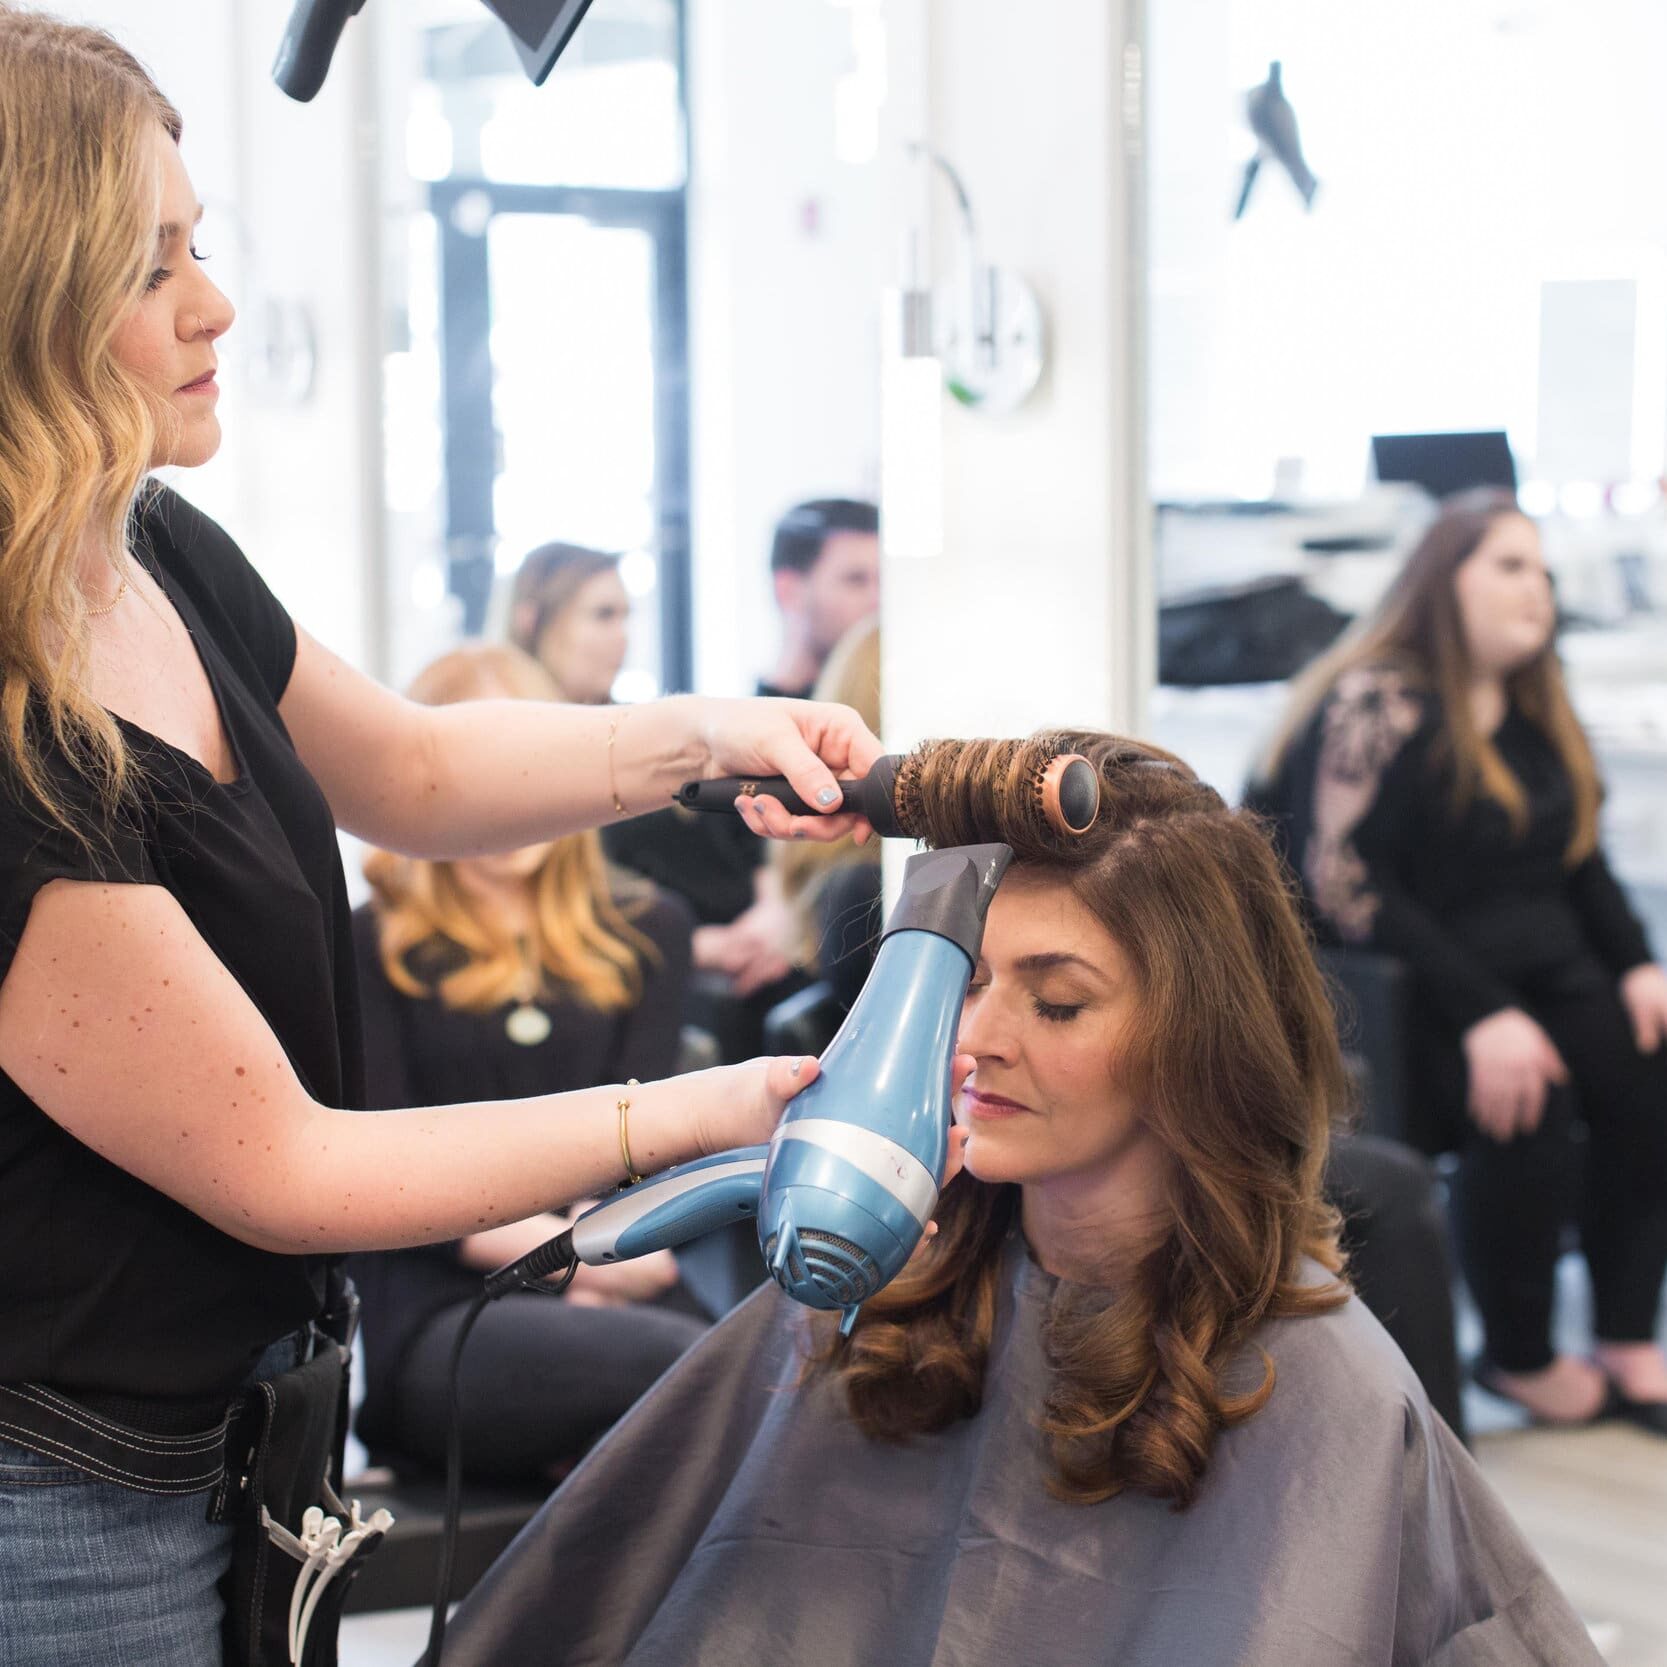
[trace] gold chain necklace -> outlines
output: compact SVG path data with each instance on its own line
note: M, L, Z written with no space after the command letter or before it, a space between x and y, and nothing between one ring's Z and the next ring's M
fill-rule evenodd
M111 600L100 606L85 605L86 617L101 617L110 613L120 604L129 588L129 579L126 572L122 572L117 592ZM116 566L112 561L111 566L114 571Z

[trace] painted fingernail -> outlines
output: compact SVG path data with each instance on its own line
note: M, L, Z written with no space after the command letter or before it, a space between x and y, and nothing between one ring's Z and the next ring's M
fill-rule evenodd
M821 790L816 797L816 802L820 805L824 806L833 805L840 797L839 790L831 785Z
M790 1075L796 1078L801 1076L804 1062L803 1058L799 1058L794 1060L790 1068Z

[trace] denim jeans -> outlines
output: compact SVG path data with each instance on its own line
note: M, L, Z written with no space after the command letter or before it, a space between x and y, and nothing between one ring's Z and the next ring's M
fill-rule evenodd
M235 1530L204 1520L209 1494L176 1495L148 1494L91 1478L61 1461L0 1441L0 1662L7 1667L221 1667L222 1602L217 1584L229 1565ZM298 1350L291 1338L266 1351L250 1381L274 1376L296 1364Z

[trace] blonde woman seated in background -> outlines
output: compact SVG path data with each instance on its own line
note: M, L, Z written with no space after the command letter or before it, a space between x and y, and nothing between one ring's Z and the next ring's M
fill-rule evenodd
M557 541L537 547L523 558L512 587L507 634L512 644L539 662L556 686L558 699L588 706L608 703L627 654L630 599L619 574L619 556Z
M502 856L441 863L373 853L364 866L375 897L352 921L365 1010L369 1109L507 1099L671 1073L675 1065L689 955L689 919L681 902L606 869L596 834L585 832ZM461 1364L465 1464L470 1475L505 1479L546 1477L584 1451L705 1328L705 1317L681 1289L674 1258L665 1253L615 1268L582 1270L562 1301L514 1294L484 1311ZM368 1390L357 1427L373 1453L443 1465L448 1351L482 1274L562 1231L566 1218L551 1214L482 1232L454 1243L355 1258L353 1272L363 1294ZM511 647L466 648L442 657L416 678L409 695L429 706L483 698L554 699L554 687L537 664Z
M965 1167L937 1201L938 1233L861 1313L850 1341L769 1284L697 1345L582 1465L465 1603L448 1640L447 1667L725 1667L754 1662L854 1667L1597 1667L1584 1631L1384 1331L1344 1283L1336 1217L1320 1183L1345 1081L1330 1003L1263 823L1223 802L1167 754L1102 733L1062 731L1026 742L932 743L922 750L915 802L935 847L1004 840L1017 855L993 902L959 1026ZM1039 824L1027 784L1062 750L1086 754L1102 775L1101 819L1086 838L1066 844Z

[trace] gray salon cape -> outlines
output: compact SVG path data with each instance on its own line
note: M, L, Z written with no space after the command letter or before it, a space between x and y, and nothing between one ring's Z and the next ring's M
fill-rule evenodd
M805 1311L767 1285L696 1345L589 1456L466 1600L447 1637L448 1667L1172 1667L1602 1667L1585 1631L1462 1447L1433 1411L1399 1350L1357 1299L1327 1315L1269 1323L1257 1337L1277 1365L1277 1388L1261 1413L1217 1438L1199 1497L1186 1511L1127 1494L1092 1507L1058 1502L1047 1494L1048 1455L1034 1424L1048 1377L1040 1331L1057 1283L1016 1249L979 1415L901 1447L863 1437L826 1380L798 1388Z

